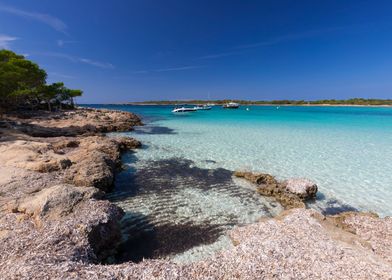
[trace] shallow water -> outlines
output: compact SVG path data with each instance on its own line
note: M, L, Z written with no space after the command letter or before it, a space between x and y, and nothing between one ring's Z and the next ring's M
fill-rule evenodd
M170 106L107 106L103 107L134 112L144 117L145 126L129 133L143 142L144 148L135 152L133 160L127 160L136 173L152 162L169 162L174 159L189 160L188 164L201 169L218 170L236 170L240 169L270 173L282 179L293 177L307 177L317 182L320 193L316 202L311 206L330 213L355 209L376 212L383 216L392 214L390 204L392 197L392 108L332 107L297 107L249 106L234 110L226 110L216 107L209 111L202 111L181 115L172 115ZM252 212L256 204L265 202L245 204L246 210L244 216L238 215L236 219L256 219L246 212ZM197 197L198 188L188 189L190 183L184 183L186 187L182 191L191 191L192 195L183 193L181 197ZM226 199L217 191L217 202ZM126 201L131 204L137 195ZM236 183L222 182L225 186ZM266 214L259 212L258 217ZM178 170L171 175L175 177ZM175 194L181 196L180 191Z
M119 262L128 261L139 261L143 258L162 258L166 257L179 261L190 261L202 258L230 245L226 232L234 226L253 222L262 217L272 217L282 210L279 204L256 193L254 187L241 180L233 180L231 171L222 168L212 169L204 169L195 166L192 161L176 158L162 160L146 161L138 160L131 153L124 156L123 161L129 163L129 167L119 174L116 179L116 190L107 197L125 210L126 214L122 221L123 234L127 239L117 257Z

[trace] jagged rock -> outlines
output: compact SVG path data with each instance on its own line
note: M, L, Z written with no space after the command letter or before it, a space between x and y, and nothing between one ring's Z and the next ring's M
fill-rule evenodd
M297 208L305 208L305 200L315 197L317 190L317 185L311 181L306 179L290 179L283 182L279 182L272 175L261 173L244 172L240 171L237 171L233 173L236 177L243 178L257 185L257 191L261 194L265 196L270 196L276 198L286 209Z
M106 191L112 187L114 178L114 172L115 166L111 159L106 155L102 152L96 151L97 152L92 152L86 155L86 157L75 164L70 168L68 174L68 178L77 186L95 187L101 190Z
M120 138L116 138L117 143L118 142L120 150L123 151L139 148L141 147L141 142L133 138L127 137L118 137Z
M282 183L285 184L287 191L299 196L302 199L307 199L314 198L316 195L318 189L316 183L308 179L304 178L294 178L286 180Z
M63 139L59 141L58 141L52 145L54 151L57 152L61 150L63 150L69 148L75 148L79 147L80 142L79 142L76 138L71 140L67 139Z
M60 164L57 160L47 160L43 162L38 162L34 165L32 164L30 168L33 170L44 173L52 172L60 170L61 165Z
M17 130L33 137L44 137L75 136L84 134L91 135L101 132L126 131L132 130L132 126L140 125L142 124L139 117L129 112L116 111L110 110L100 110L83 108L85 109L79 109L54 112L39 111L35 112L31 111L11 113L8 113L7 117L12 120L15 119L19 121L23 115L23 122L14 122L12 127Z
M273 197L279 202L280 202L285 209L300 208L305 208L305 205L302 199L298 196L294 194L287 191L284 184L278 184L269 184L259 185L257 189L257 192L261 194L261 195Z
M89 243L93 250L96 258L99 262L106 261L108 257L113 256L118 245L122 241L121 227L119 222L124 215L125 214L123 210L115 205L110 203L102 210L106 210L106 219L101 219L94 223L88 232L87 238Z
M121 238L119 222L123 213L122 209L107 201L96 200L103 197L103 192L93 186L106 190L112 187L114 172L120 160L121 145L116 140L102 136L101 132L131 130L133 125L141 125L140 119L131 113L102 110L79 109L70 111L50 112L26 112L26 117L20 119L20 112L6 115L0 126L0 274L0 278L14 279L41 278L38 274L47 274L42 278L51 278L47 268L39 268L39 273L30 273L19 265L19 259L25 264L33 262L36 269L41 265L45 266L51 262L62 265L67 261L92 264L101 262L112 254ZM77 274L69 277L63 273L59 278L79 278ZM123 145L132 146L130 142ZM9 268L10 275L5 271Z
M59 164L62 170L63 169L69 168L72 164L71 160L67 159L64 159L60 160Z
M243 178L251 182L259 185L262 184L277 184L277 180L272 175L263 173L256 173L239 171L235 171L234 175L237 177Z
M63 184L47 188L44 189L30 196L26 196L20 199L13 201L8 204L9 209L13 212L21 212L35 217L53 219L51 220L58 219L67 215L72 212L75 206L82 201L99 195L99 191L94 188L82 188L73 186L71 185Z
M90 136L79 139L79 147L69 152L68 157L72 162L72 166L67 169L66 174L67 181L78 186L86 186L95 187L105 191L109 190L112 187L114 178L114 173L120 164L120 146L116 140L100 136Z

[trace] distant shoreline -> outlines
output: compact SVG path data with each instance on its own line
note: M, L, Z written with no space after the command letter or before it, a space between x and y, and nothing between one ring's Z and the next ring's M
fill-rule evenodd
M274 106L279 107L277 106L292 107L375 107L388 108L392 107L392 105L385 104L383 105L376 105L354 104L272 104L274 103L266 104L258 104L250 103L242 104L240 103L241 106ZM115 105L123 105L144 106L175 106L180 104L180 103L160 103L138 102L130 102L128 103L124 103L112 104ZM182 104L194 105L200 103L186 102L184 101ZM215 106L221 106L224 104L215 104Z

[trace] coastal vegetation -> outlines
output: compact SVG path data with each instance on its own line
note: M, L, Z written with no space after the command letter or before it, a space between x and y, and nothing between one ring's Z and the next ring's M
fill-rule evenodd
M74 98L82 95L83 91L76 89L69 89L62 82L58 82L50 84L46 83L47 74L45 70L41 68L35 63L27 59L22 55L17 54L9 50L0 50L0 110L3 111L17 109L32 109L30 110L45 109L51 111L55 109L70 108L74 108Z
M392 99L377 99L355 98L349 99L334 99L312 100L263 100L258 101L244 100L227 100L229 99L221 100L169 100L136 102L132 102L132 104L143 104L147 105L152 104L162 105L183 104L185 103L190 104L203 104L212 103L220 105L230 102L235 102L244 105L339 105L356 106L354 105L363 106L392 106Z

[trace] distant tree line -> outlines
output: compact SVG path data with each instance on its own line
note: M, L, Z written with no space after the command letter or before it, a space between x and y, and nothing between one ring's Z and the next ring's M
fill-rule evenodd
M244 105L359 105L376 106L385 105L392 106L392 99L373 99L355 98L350 99L338 100L334 99L314 100L309 101L303 100L280 100L260 101L238 100L178 100L152 101L138 102L134 102L134 104L159 104L163 105L182 104L201 104L212 103L220 105L230 102L235 102Z
M0 108L2 111L19 109L29 109L33 110L42 109L51 110L66 108L74 108L74 98L82 95L83 91L75 89L69 89L61 82L46 84L47 73L35 63L27 59L23 56L8 50L0 50Z

